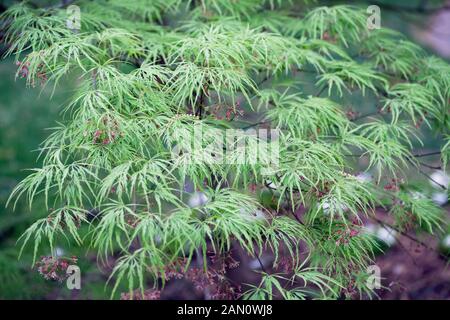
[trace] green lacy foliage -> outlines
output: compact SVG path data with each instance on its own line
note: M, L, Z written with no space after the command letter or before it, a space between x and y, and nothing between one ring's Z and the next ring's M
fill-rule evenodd
M203 254L206 269L206 251L224 254L237 244L253 257L266 248L275 253L275 267L287 254L292 268L286 273L264 273L261 282L242 296L251 299L271 299L277 291L285 299L328 298L337 297L364 275L378 243L360 226L378 205L390 206L392 215L397 219L412 213L419 226L432 233L442 224L441 210L428 200L413 197L405 181L401 191L387 191L380 182L403 177L408 167L421 168L412 151L420 139L422 121L441 137L449 136L450 64L430 55L393 30L367 30L365 10L353 6L314 7L304 1L152 0L117 1L75 1L81 9L81 30L69 30L66 25L67 16L64 8L35 9L23 3L12 7L1 16L9 55L13 55L18 63L17 75L26 78L27 86L56 85L71 73L78 77L78 89L63 110L64 121L56 126L40 148L44 167L36 169L14 189L10 201L24 196L31 204L36 197L43 197L50 208L49 217L36 221L23 235L24 244L32 242L36 255L42 242L48 241L51 248L62 238L71 238L75 244L89 243L102 258L119 257L110 278L116 281L113 293L123 281L131 292L138 287L143 291L150 278L156 284L168 265ZM189 162L197 156L189 147L199 125L211 138L228 128L246 129L268 124L280 130L279 165L270 170L257 163L222 164L213 161ZM375 96L380 110L371 117L351 115L345 103L351 95ZM205 203L193 207L186 204L185 182L190 182L208 198ZM366 160L363 170L375 172L377 179L365 182L359 179L355 156ZM242 107L261 121L254 123L221 114L237 114ZM448 141L441 151L444 165L450 160ZM257 139L243 134L238 138L255 145ZM355 286L362 293L371 293L361 282ZM174 159L172 151L175 145L183 150ZM95 219L88 219L94 207L100 213ZM262 192L255 194L248 190L255 184ZM286 290L285 283L291 283L293 289ZM304 216L297 215L304 208Z

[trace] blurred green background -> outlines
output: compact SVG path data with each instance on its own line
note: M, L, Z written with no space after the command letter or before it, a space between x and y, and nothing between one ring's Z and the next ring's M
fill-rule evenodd
M80 249L75 246L70 247L64 242L58 243L58 252L66 256L75 255L79 257L79 265L83 273L83 290L69 291L64 284L45 280L31 267L32 259L32 248L26 248L22 257L18 259L20 245L15 243L27 227L37 219L47 214L44 204L38 202L30 209L25 201L19 201L14 212L11 205L5 209L5 204L11 191L17 183L27 175L26 169L40 166L36 150L49 133L46 129L52 127L61 117L60 113L62 104L68 99L74 86L74 81L67 81L60 86L51 98L52 87L40 88L26 88L24 79L15 79L16 66L12 58L7 58L0 63L0 191L0 299L73 298L109 298L108 292L104 290L106 278L101 275L95 263L95 257L86 256L84 249ZM40 254L50 255L43 249Z

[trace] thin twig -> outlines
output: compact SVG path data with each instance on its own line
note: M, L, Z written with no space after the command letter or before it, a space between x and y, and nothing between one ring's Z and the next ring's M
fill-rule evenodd
M437 185L444 190L447 190L447 187L441 184L434 179L428 174L421 169L419 168L417 168L420 173L424 176L428 178L429 180L433 182ZM406 158L407 161L414 166L415 165L413 161L409 158Z
M363 115L361 115L350 120L350 121L355 122L364 118L372 116L379 115L379 110L376 110L378 111L368 113Z
M419 164L427 168L437 170L442 170L442 166L434 166L418 161Z
M259 256L256 252L255 250L254 253L258 262L259 262L261 268L264 273L268 274L268 273L263 264Z
M241 128L241 129L245 130L259 125L269 123L266 121L262 121L260 122L254 123Z
M426 157L428 156L439 155L441 154L441 151L435 151L437 152L433 152L421 154L415 154L411 155L415 158ZM360 157L366 155L366 153L362 154L350 154L344 156L353 157Z
M316 97L320 97L320 95L324 92L327 87L328 86L323 86L320 91L316 94Z
M423 153L413 154L413 156L417 158L420 157L424 157L436 155L440 155L441 153L441 151L433 151L435 152Z
M386 226L394 230L412 241L417 243L427 249L432 251L436 253L441 257L447 260L449 258L448 257L438 251L439 250L430 246L424 242L405 232L397 227L382 220L376 217L371 217L371 219L372 219L382 225L382 226L386 228Z

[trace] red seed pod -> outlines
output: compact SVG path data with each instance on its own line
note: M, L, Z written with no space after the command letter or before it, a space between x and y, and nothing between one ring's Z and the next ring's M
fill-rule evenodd
M352 229L350 232L350 237L354 237L358 235L359 233L359 231Z

